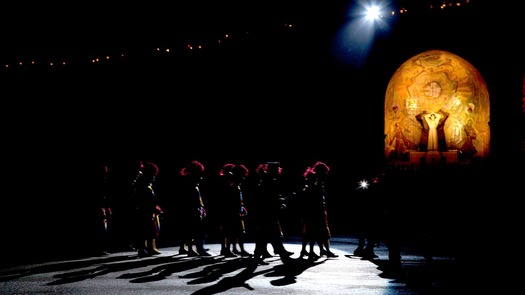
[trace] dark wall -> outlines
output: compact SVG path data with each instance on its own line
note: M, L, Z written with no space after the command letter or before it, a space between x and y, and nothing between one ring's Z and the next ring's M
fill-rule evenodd
M104 17L110 33L88 40L89 26L79 26L71 42L64 42L62 24L55 24L50 44L26 34L26 43L14 42L2 51L3 59L8 63L26 56L46 59L53 54L83 61L101 48L114 52L127 52L126 59L98 64L75 62L65 67L27 66L2 71L3 103L2 130L5 173L3 177L4 193L1 201L2 229L12 242L6 244L8 254L21 249L30 256L41 257L53 249L72 249L86 244L90 229L92 196L98 194L96 171L104 162L118 166L137 159L151 160L159 164L162 177L160 192L166 199L174 192L178 170L189 160L197 159L203 162L212 176L225 162L244 162L252 168L265 161L280 161L289 177L288 192L296 189L303 170L318 159L332 166L332 201L335 233L352 233L352 214L356 183L360 178L374 175L383 169L383 103L385 89L392 74L404 61L421 52L432 49L447 50L464 58L477 68L486 81L491 101L491 150L490 165L497 173L489 173L507 184L502 188L490 179L484 183L499 191L514 188L523 172L513 172L523 160L521 143L522 125L523 48L517 38L510 38L519 27L512 27L512 17L504 22L493 21L492 9L478 4L471 10L459 10L451 14L426 12L396 20L389 32L378 34L364 67L356 68L341 64L331 56L331 39L347 20L346 5L341 3L322 7L289 5L273 11L273 18L264 18L260 11L254 19L246 16L225 20L216 17L221 25L211 31L201 23L161 21L173 25L175 32L140 26L142 19L131 12L124 20L133 24L122 32L112 23L113 15L108 12ZM223 28L242 33L245 28L235 20L247 25L251 33L221 46L211 45L199 53L183 51L187 40L215 40L215 31L222 33ZM450 192L459 199L472 195L469 189L475 186L476 196L481 197L480 180L472 179L450 182ZM147 44L160 44L177 48L175 56L156 55ZM403 195L407 188L391 188L388 194L394 196ZM282 23L289 21L299 25L292 30L283 30ZM409 189L411 195L426 190L425 186ZM147 29L134 35L137 28Z

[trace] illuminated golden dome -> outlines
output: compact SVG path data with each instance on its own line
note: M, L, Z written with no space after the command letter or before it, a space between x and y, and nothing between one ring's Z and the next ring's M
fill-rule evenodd
M490 138L490 103L486 83L478 71L468 62L462 58L449 52L438 50L431 50L417 55L404 62L396 71L389 82L385 96L385 123L384 127L385 137L385 156L396 161L411 161L410 153L421 153L427 151L423 144L427 132L418 117L430 113L442 114L444 137L439 152L455 153L458 161L468 161L474 158L486 158L489 152Z

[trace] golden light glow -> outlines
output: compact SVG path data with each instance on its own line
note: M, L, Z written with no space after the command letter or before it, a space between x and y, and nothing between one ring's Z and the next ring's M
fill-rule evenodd
M440 50L431 50L419 54L404 62L393 75L387 87L385 98L384 113L385 156L390 159L401 154L405 155L404 161L411 161L409 154L422 151L422 134L426 132L417 117L422 114L442 112L447 115L443 127L445 142L440 151L444 151L458 154L458 159L469 154L473 157L486 158L489 152L490 140L490 107L489 96L486 84L478 71L468 62L462 58L452 53ZM395 159L400 161L400 156Z

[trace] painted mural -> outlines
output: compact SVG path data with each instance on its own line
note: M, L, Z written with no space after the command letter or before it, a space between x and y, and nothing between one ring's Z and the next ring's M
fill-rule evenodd
M483 159L488 156L490 145L490 102L486 84L482 76L468 61L450 52L439 50L431 50L417 55L404 62L396 71L390 79L385 96L385 155L388 160L397 161L411 161L411 154L420 154L429 152L454 154L454 161L471 161L475 159Z

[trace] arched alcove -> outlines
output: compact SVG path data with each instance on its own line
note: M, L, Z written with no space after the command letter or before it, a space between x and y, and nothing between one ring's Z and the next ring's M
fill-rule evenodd
M428 163L469 163L477 159L484 159L488 156L490 144L490 102L486 83L476 68L463 58L444 50L431 50L416 55L403 63L392 76L386 89L384 109L384 138L385 156L388 162L415 164Z

